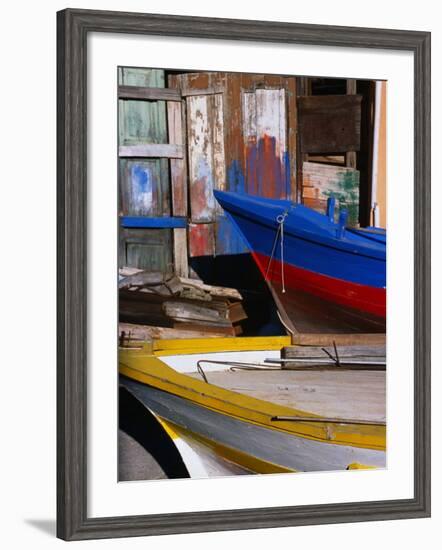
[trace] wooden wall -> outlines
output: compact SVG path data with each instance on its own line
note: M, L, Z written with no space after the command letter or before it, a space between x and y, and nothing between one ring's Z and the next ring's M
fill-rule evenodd
M170 181L167 158L120 157L119 162L119 212L121 217L161 217L170 215ZM159 144L167 142L166 101L143 101L131 99L119 99L119 147L141 146L151 144ZM171 269L172 261L172 230L165 228L160 229L132 228L121 226L119 236L119 264L155 270ZM118 68L118 81L120 86L132 86L142 88L165 88L165 74L163 70L153 69Z
M378 155L377 178L377 187L376 200L379 211L379 226L385 228L387 225L387 169L386 148L387 128L386 130L387 108L387 82L382 82L381 86L380 117L380 127L379 132Z
M298 147L302 156L302 170L297 172L301 183L301 199L304 204L322 213L326 212L328 197L336 198L337 210L345 208L349 212L348 224L358 225L360 205L360 173L356 168L356 154L361 148L361 107L364 96L356 94L356 81L350 79L341 83L344 93L337 94L311 95L312 89L310 79L305 79L302 94L298 99L299 122L298 127L299 142Z
M179 95L165 89L165 70L123 67L118 69L119 125L119 265L162 271L173 271L183 276L188 276L187 233L187 177L184 133L185 129L182 100Z
M188 258L245 253L248 249L216 201L213 192L217 189L281 199L300 200L310 207L325 213L327 197L334 196L340 206L349 209L351 223L358 224L361 184L367 181L367 173L360 174L356 167L361 158L361 102L365 96L357 95L355 80L344 81L344 92L339 95L312 95L311 79L272 75L213 72L170 74L166 77L164 70L119 68L119 91L120 194L120 264L152 269L173 269L183 276L189 275ZM379 145L378 190L381 220L385 224L385 121L385 87L382 102L383 111Z
M190 256L235 254L248 251L246 247L216 202L213 193L214 189L225 190L277 198L295 198L296 150L296 82L294 77L229 73L193 73L169 76L169 86L180 90L186 103L187 137L189 168L189 195L190 201L189 250Z

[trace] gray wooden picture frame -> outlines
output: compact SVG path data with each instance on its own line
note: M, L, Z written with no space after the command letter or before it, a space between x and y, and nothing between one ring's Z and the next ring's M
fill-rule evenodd
M58 183L57 222L58 277L57 282L58 315L57 384L57 536L67 540L199 532L425 517L430 516L430 33L422 32L255 21L67 9L57 14L57 83L58 89L57 102L57 177ZM414 497L410 499L321 505L294 506L117 517L87 518L87 424L86 419L87 387L87 187L87 37L90 32L104 32L316 45L411 51L414 57L414 207L415 229L414 252L414 375L415 391L414 414Z

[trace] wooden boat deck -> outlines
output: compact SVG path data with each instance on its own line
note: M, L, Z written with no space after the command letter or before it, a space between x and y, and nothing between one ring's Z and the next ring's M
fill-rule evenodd
M253 370L223 370L225 371L207 372L208 383L236 392L277 404L307 411L321 416L374 421L385 421L386 413L386 377L384 371L325 371ZM195 371L190 375L201 380L201 375Z
M216 453L248 470L260 473L273 473L299 471L327 471L344 470L350 467L385 467L385 436L384 415L385 380L383 371L327 371L313 372L272 369L247 371L242 370L230 371L227 363L234 359L229 357L214 364L219 354L211 352L212 358L206 359L216 370L206 368L205 373L208 383L195 372L203 360L202 354L192 354L193 368L180 373L166 364L166 360L184 356L167 356L164 361L152 354L150 346L134 349L120 349L119 360L120 384L158 417L169 424L181 437L190 437L209 447ZM373 373L372 388L367 383ZM319 418L311 419L311 413L316 413ZM370 393L378 398L367 397ZM269 352L262 351L266 358Z

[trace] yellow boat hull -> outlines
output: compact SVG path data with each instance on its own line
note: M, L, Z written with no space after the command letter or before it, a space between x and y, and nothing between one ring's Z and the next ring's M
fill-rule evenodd
M274 473L300 471L325 471L359 468L384 468L386 461L385 445L387 429L381 425L359 425L322 422L317 415L268 402L212 385L175 371L153 354L150 346L135 350L120 350L120 363L121 385L129 391L168 426L183 437L191 438L205 445L224 458L250 471L260 473ZM304 417L307 421L271 421L277 416ZM315 418L316 422L307 422L309 418Z

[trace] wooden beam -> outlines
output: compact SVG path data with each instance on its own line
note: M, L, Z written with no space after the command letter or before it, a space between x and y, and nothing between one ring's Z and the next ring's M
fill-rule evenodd
M195 89L181 89L181 96L184 97L193 96L208 95L219 94L224 92L226 88L222 87L207 87L209 88Z
M179 90L175 89L163 88L120 85L118 88L118 95L119 99L144 100L156 101L157 100L172 101L181 102L181 96Z
M187 224L187 219L183 217L155 217L133 216L124 216L120 217L120 225L126 228L184 228L185 231Z
M187 230L186 228L175 228L173 231L173 252L175 273L180 277L187 277L189 272L188 261L188 253Z
M181 159L170 159L171 186L172 196L172 212L174 216L187 216L188 208L187 171L186 159L184 155ZM167 107L168 131L170 143L185 148L185 101L181 102L168 102ZM183 228L175 228L173 235L173 248L174 266L176 274L182 277L187 277L189 273L188 258L187 229Z
M180 159L184 157L184 149L182 145L172 144L146 144L142 145L137 145L119 146L119 157L161 158Z
M386 345L370 345L364 344L362 345L341 345L337 346L337 350L339 359L344 359L348 362L349 359L354 359L360 361L381 360L385 362L386 354ZM311 360L311 364L315 364L315 359L330 359L330 355L336 357L334 346L319 346L298 345L294 346L286 346L281 349L281 358L286 360L295 359Z
M296 78L292 77L286 78L287 116L288 145L287 150L289 155L290 169L290 195L288 198L295 202L300 202L301 194L301 182L297 180L297 163L298 159L297 136L297 109Z
M356 168L357 156L355 151L347 151L346 154L346 167ZM347 79L346 89L347 95L356 95L357 91L357 86L356 79Z
M299 98L307 95L308 85L308 77L298 77L296 80L296 201L300 203L302 202L303 181L303 165L308 159L308 154L301 151L301 135L299 123Z
M331 334L299 333L292 336L292 344L297 345L320 346L333 346L333 343L344 346L357 345L386 345L386 335L381 333L368 333L364 334L360 333L347 333Z
M188 331L177 328L157 327L153 326L124 323L119 323L119 334L120 346L135 346L137 342L149 342L164 339L190 339L194 340L197 339L206 341L206 339L215 339L219 340L224 334L220 328L220 332L208 332L204 330L192 330ZM237 340L230 337L228 340Z

